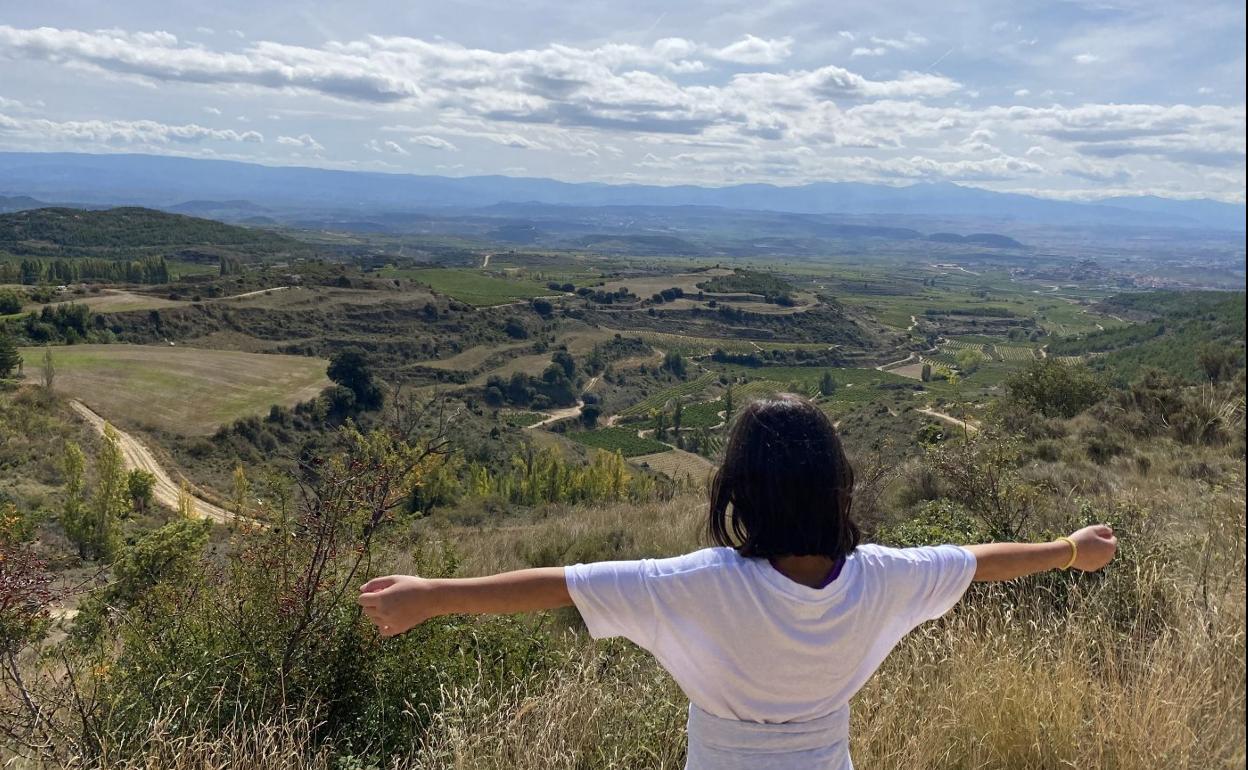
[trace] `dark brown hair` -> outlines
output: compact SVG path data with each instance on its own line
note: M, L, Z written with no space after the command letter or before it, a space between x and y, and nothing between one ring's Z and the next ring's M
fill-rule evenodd
M737 416L726 445L724 458L711 484L708 532L714 545L734 547L745 557L773 557L793 555L821 555L837 558L850 554L858 545L860 533L850 514L854 476L835 427L823 412L808 399L791 393L751 402Z

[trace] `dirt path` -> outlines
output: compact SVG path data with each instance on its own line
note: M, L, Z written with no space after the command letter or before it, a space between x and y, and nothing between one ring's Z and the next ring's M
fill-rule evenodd
M910 318L911 323L907 330L908 331L912 331L918 327L918 321L916 315L911 315Z
M157 462L149 450L138 440L115 427L127 470L142 469L152 474L156 480L153 490L153 496L157 502L173 510L177 511L180 487ZM194 515L222 523L230 523L239 519L234 514L201 498L192 496L192 510ZM70 406L98 432L103 436L105 420L84 404L72 399Z
M256 290L239 294L218 298L212 301L222 301L240 299L252 296L261 295L266 293L290 289L290 286L280 286Z
M574 406L545 412L548 416L540 421L527 426L527 429L534 430L548 424L573 417L578 417L585 403L579 399Z
M493 254L488 253L484 255L483 262L480 269L484 269L488 268L490 260Z
M962 420L954 416L925 407L917 409L916 411L936 418L940 420L954 425L960 427L969 432L978 432L979 428L975 425Z
M915 362L921 358L916 353L912 352L904 359L886 363L875 367L876 370L881 371L886 371Z

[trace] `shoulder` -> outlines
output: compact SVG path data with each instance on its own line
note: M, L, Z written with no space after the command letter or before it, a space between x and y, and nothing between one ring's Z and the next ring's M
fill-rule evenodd
M931 567L974 561L974 557L968 549L955 545L924 546L903 548L897 548L871 544L865 544L856 548L852 557L868 568L903 572Z
M703 549L679 556L661 559L646 560L648 571L652 576L659 577L721 572L739 569L745 561L734 549L725 547L717 547Z

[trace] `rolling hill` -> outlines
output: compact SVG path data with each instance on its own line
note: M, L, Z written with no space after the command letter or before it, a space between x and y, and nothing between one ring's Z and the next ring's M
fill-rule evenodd
M124 154L98 155L65 153L0 153L0 193L93 203L131 203L168 208L187 201L221 200L236 201L244 195L251 204L266 208L311 208L365 211L457 207L481 207L504 202L530 202L571 206L690 205L801 213L880 214L915 216L961 216L973 211L978 217L1067 226L1103 225L1244 230L1244 205L1204 200L1187 201L1156 198L1120 198L1094 203L1053 200L945 183L923 183L902 187L846 182L823 182L794 186L748 184L720 187L629 185L565 182L549 179L498 176L450 177L347 171L300 167L271 167L241 162Z
M140 252L166 252L189 247L222 247L257 254L305 251L307 247L299 241L267 231L225 224L215 221L136 207L90 210L52 207L24 210L0 215L0 250L23 256L56 257L95 256L103 257Z

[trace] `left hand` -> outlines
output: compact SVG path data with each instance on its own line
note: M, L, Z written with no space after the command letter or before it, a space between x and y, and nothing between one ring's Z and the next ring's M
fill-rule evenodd
M377 628L383 637L392 637L405 632L437 614L432 602L434 587L432 581L411 575L392 575L373 579L362 586L357 601L364 613Z

